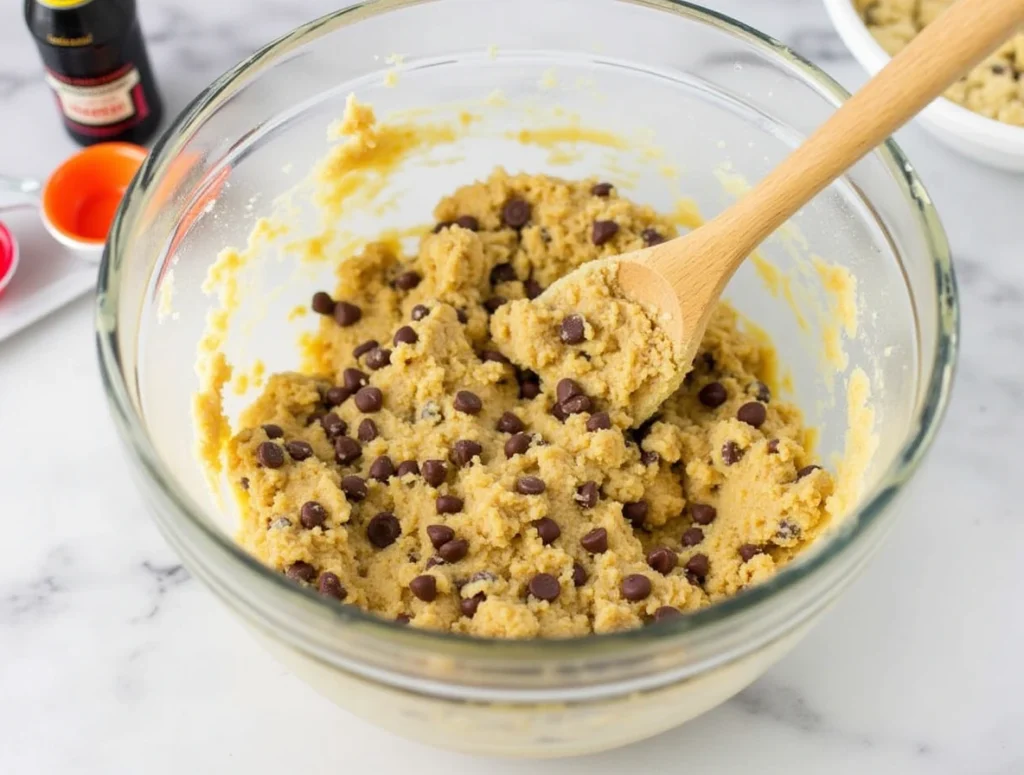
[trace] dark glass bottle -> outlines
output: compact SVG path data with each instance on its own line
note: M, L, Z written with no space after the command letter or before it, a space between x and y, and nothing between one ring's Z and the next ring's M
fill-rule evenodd
M162 107L146 52L137 16L135 0L25 0L26 21L40 51L46 70L46 78L54 93L67 130L74 140L83 145L115 140L143 144L152 137L160 122Z

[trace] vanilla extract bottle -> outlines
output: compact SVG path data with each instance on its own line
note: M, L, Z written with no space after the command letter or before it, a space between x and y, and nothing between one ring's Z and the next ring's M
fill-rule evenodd
M67 131L82 146L105 141L125 141L143 144L152 137L160 122L162 107L140 29L135 0L25 0L26 22L41 54L46 71L46 79L54 94Z

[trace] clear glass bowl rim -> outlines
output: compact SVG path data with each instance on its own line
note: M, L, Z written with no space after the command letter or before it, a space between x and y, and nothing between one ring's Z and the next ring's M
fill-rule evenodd
M538 639L523 641L479 638L404 626L351 606L340 606L288 580L253 558L228 536L205 523L200 506L177 490L173 476L150 443L142 421L135 411L118 354L118 303L121 268L129 253L127 213L136 198L142 197L167 148L214 104L220 95L257 71L261 62L343 25L390 11L437 0L370 0L322 16L273 41L220 76L201 92L161 135L127 191L113 223L100 266L96 310L97 344L101 374L109 404L120 434L149 479L156 483L180 519L188 520L227 559L278 585L288 600L315 601L318 616L373 629L386 639L401 638L406 645L438 650L457 647L461 653L510 661L572 655L578 658L605 653L617 643L658 641L726 624L829 566L877 522L899 489L912 476L933 441L947 406L958 354L960 315L956 282L947 237L924 186L900 148L891 138L872 152L882 158L916 215L933 258L938 327L931 373L908 437L874 489L846 519L854 526L837 533L822 550L781 570L772 579L719 603L653 627L568 639ZM682 0L616 0L680 15L716 28L760 49L766 55L782 59L826 96L841 103L851 94L823 71L779 41L728 16Z

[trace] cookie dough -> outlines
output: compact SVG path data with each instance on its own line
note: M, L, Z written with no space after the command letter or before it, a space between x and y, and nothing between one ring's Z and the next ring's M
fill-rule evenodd
M947 98L989 118L1024 127L1024 34L1019 33L1011 37L981 64L973 69L945 92ZM956 0L855 0L856 7L874 37L889 54L894 55L904 48L916 35L952 4Z
M554 409L560 416L590 410L596 403L612 413L623 412L615 421L626 428L646 420L679 385L689 365L683 365L680 350L658 323L657 314L624 297L617 284L618 263L614 258L593 262L555 284L536 300L517 300L501 306L492 318L491 333L500 350L517 365L532 368L545 384L558 384L560 380L570 380L581 388L582 397L566 396Z
M662 347L648 321L605 296L598 282L585 293L536 310L521 303L580 265L674 236L674 226L649 208L631 203L608 184L498 171L488 179L459 189L436 206L437 227L422 239L416 255L402 255L394 244L377 243L339 264L337 288L314 296L311 308L322 316L319 332L307 347L305 373L273 374L228 446L227 471L238 487L243 516L238 540L262 562L330 598L420 627L491 637L564 637L628 629L709 605L768 578L816 537L827 523L826 499L833 491L833 477L810 460L798 409L774 398L762 381L770 356L724 303L712 317L693 369L653 418L633 430L629 412L612 407L618 398L635 396L654 375L646 371L644 346ZM583 316L583 338L572 357L556 351L539 374L518 369L500 352L491 334L514 348L539 346L564 329L563 302ZM617 225L608 240L594 240L594 224L600 221Z

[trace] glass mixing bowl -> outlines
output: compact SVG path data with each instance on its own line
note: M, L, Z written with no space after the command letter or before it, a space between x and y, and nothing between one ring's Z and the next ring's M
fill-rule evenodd
M99 281L98 348L112 410L161 530L189 567L292 671L339 704L407 737L467 751L513 755L565 755L623 745L686 721L737 693L794 646L865 564L898 513L897 504L935 433L952 380L957 338L956 290L946 238L923 186L895 143L882 146L811 203L762 249L763 266L745 266L728 287L727 297L774 339L790 393L819 432L818 453L828 463L845 448L849 375L860 368L871 382L876 445L858 502L839 527L768 582L710 608L643 630L564 641L497 642L417 630L323 600L257 563L232 541L234 508L211 492L195 455L191 413L197 343L219 298L203 293L202 284L221 246L243 245L255 222L330 145L325 129L353 90L384 117L402 110L406 118L477 112L465 125L493 130L454 141L450 157L410 160L411 172L391 180L374 207L352 215L353 233L427 223L433 201L500 162L510 169L607 177L633 198L669 210L683 193L705 213L713 213L780 160L848 95L832 80L784 46L736 22L691 5L660 0L520 0L515 3L439 0L431 2L383 2L350 8L312 22L264 49L205 89L157 144L124 200L107 247ZM318 287L333 287L331 262L304 262L270 247L248 264L225 346L237 361L260 356L270 372L296 366L295 337L315 316L288 320L288 312ZM562 122L634 137L636 149L604 141L524 145L507 132ZM857 281L858 330L844 337L831 316L837 303L812 257L844 267ZM846 369L834 370L836 342L845 350ZM796 295L785 291L785 276L804 289ZM228 413L236 413L243 400L229 395Z

